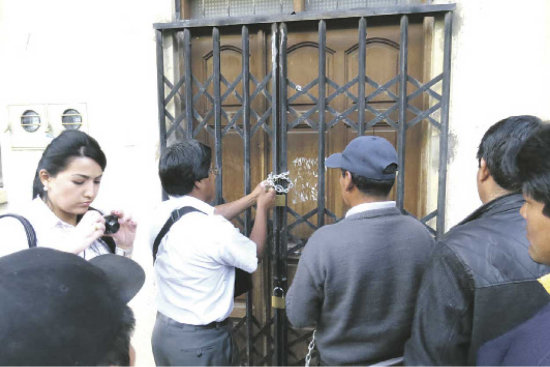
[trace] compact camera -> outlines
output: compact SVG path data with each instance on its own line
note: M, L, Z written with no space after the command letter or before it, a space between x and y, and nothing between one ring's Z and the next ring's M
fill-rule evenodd
M118 219L119 220L118 216L114 215L106 215L105 217L104 215L105 223L105 230L104 234L112 234L116 233L119 230L120 226Z

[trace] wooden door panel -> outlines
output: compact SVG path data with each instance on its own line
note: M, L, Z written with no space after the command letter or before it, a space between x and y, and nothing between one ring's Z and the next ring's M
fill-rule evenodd
M346 144L358 135L346 125L346 118L355 124L358 120L358 112L346 113L355 103L354 98L345 92L332 97L337 87L341 87L356 78L358 65L357 56L358 48L357 29L331 29L328 23L326 41L326 76L330 80L327 85L327 106L334 111L325 111L325 122L335 124L327 130L326 141L326 156L343 150ZM381 86L398 76L400 27L395 25L369 28L366 48L367 58L365 70L367 77ZM318 78L318 32L307 32L303 31L288 34L288 80L302 88ZM422 127L420 123L409 130L406 138L405 209L416 215L423 215L419 188ZM318 142L314 137L318 133L305 124L300 124L288 132L288 140L302 142L295 145L289 143L288 156L299 157L308 162L316 162ZM367 123L392 108L387 117L394 123L398 123L398 111L395 98L398 94L398 82L387 89L394 94L380 93L367 101L369 109L365 113L365 119ZM409 64L408 73L421 81L422 71L423 32L421 24L410 24L409 29ZM326 175L326 204L328 209L339 217L343 216L346 209L341 201L339 186L339 173L329 169ZM291 124L301 116L311 113L307 119L315 125L318 121L318 112L313 113L309 110L315 106L311 98L302 95L289 103L291 111L286 117ZM300 183L291 194L294 201L301 197L308 197L308 192L317 187L317 175L297 176L298 170L291 166L289 158L289 168L291 177L296 178ZM397 147L397 133L388 123L381 121L365 131L366 134L373 134L385 137ZM292 208L301 215L305 215L313 209L310 204L297 204ZM307 237L310 232L306 225L300 225L293 234ZM346 90L357 99L358 88L356 84ZM374 85L366 84L366 97L376 90ZM313 97L318 98L318 89L316 85L309 92ZM288 91L289 99L299 92L289 86ZM422 97L412 102L421 109L423 101ZM330 218L326 215L325 222L331 222ZM408 120L415 116L408 113ZM392 192L392 198L395 198L395 188ZM300 152L291 152L294 148ZM338 86L333 86L331 81Z

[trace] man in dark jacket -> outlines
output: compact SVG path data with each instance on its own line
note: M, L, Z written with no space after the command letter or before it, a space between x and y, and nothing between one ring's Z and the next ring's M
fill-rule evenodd
M550 264L550 125L546 125L542 130L528 139L518 154L518 166L523 184L523 193L526 201L520 210L527 223L527 237L530 243L529 254L536 262ZM479 351L478 358L478 365L521 365L544 366L550 365L550 304L541 310L534 317L502 336L485 344ZM550 274L540 277L539 281L546 290L550 292Z
M519 212L524 201L520 192L521 185L515 161L518 150L529 135L541 128L541 120L532 116L515 116L499 121L486 132L480 144L477 156L479 163L477 178L478 193L483 205L447 233L438 243L422 282L417 302L411 337L405 348L405 363L409 365L460 365L475 364L477 351L484 342L500 335L529 318L548 301L548 296L535 280L550 271L550 267L537 264L528 256L525 223Z

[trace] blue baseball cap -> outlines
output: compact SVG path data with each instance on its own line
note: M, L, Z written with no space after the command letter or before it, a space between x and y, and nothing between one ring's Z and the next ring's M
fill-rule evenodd
M389 180L395 178L395 170L387 170L388 166L393 165L397 165L397 154L395 149L388 140L377 136L361 136L352 140L346 147L342 153L336 153L329 156L325 161L326 168L341 168L363 177L378 180Z

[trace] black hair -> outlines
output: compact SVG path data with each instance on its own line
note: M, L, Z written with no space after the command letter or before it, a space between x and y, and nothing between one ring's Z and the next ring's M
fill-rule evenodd
M477 154L478 163L483 158L491 175L497 184L504 189L513 192L519 192L521 189L521 183L518 170L516 164L516 157L519 150L526 139L532 134L541 128L542 124L541 120L534 116L525 115L521 116L512 116L502 120L491 126L484 135L479 146Z
M174 144L167 148L160 158L159 165L159 175L162 186L166 193L173 196L180 196L185 195L191 192L196 182L208 177L211 160L211 148L194 139L190 139Z
M83 132L76 130L65 130L58 136L51 141L44 151L40 160L37 166L33 183L33 198L39 196L44 199L47 193L43 190L43 185L40 180L39 173L42 169L46 170L50 176L54 177L68 166L71 160L77 157L87 157L93 160L104 170L106 166L106 157L95 139Z
M523 193L544 204L543 213L545 216L550 217L550 124L545 124L537 133L532 135L527 139L517 155L517 165L522 185Z
M121 316L120 325L116 335L111 345L110 349L107 353L97 365L100 366L129 366L130 362L129 347L130 349L130 341L135 325L135 320L133 312L127 305L125 305Z
M395 182L395 178L387 180L380 180L368 178L354 173L350 172L353 184L357 187L357 189L365 195L376 197L387 197L389 194ZM398 166L394 164L387 167L393 170L394 174ZM343 177L347 170L341 169ZM390 173L389 171L384 173Z

